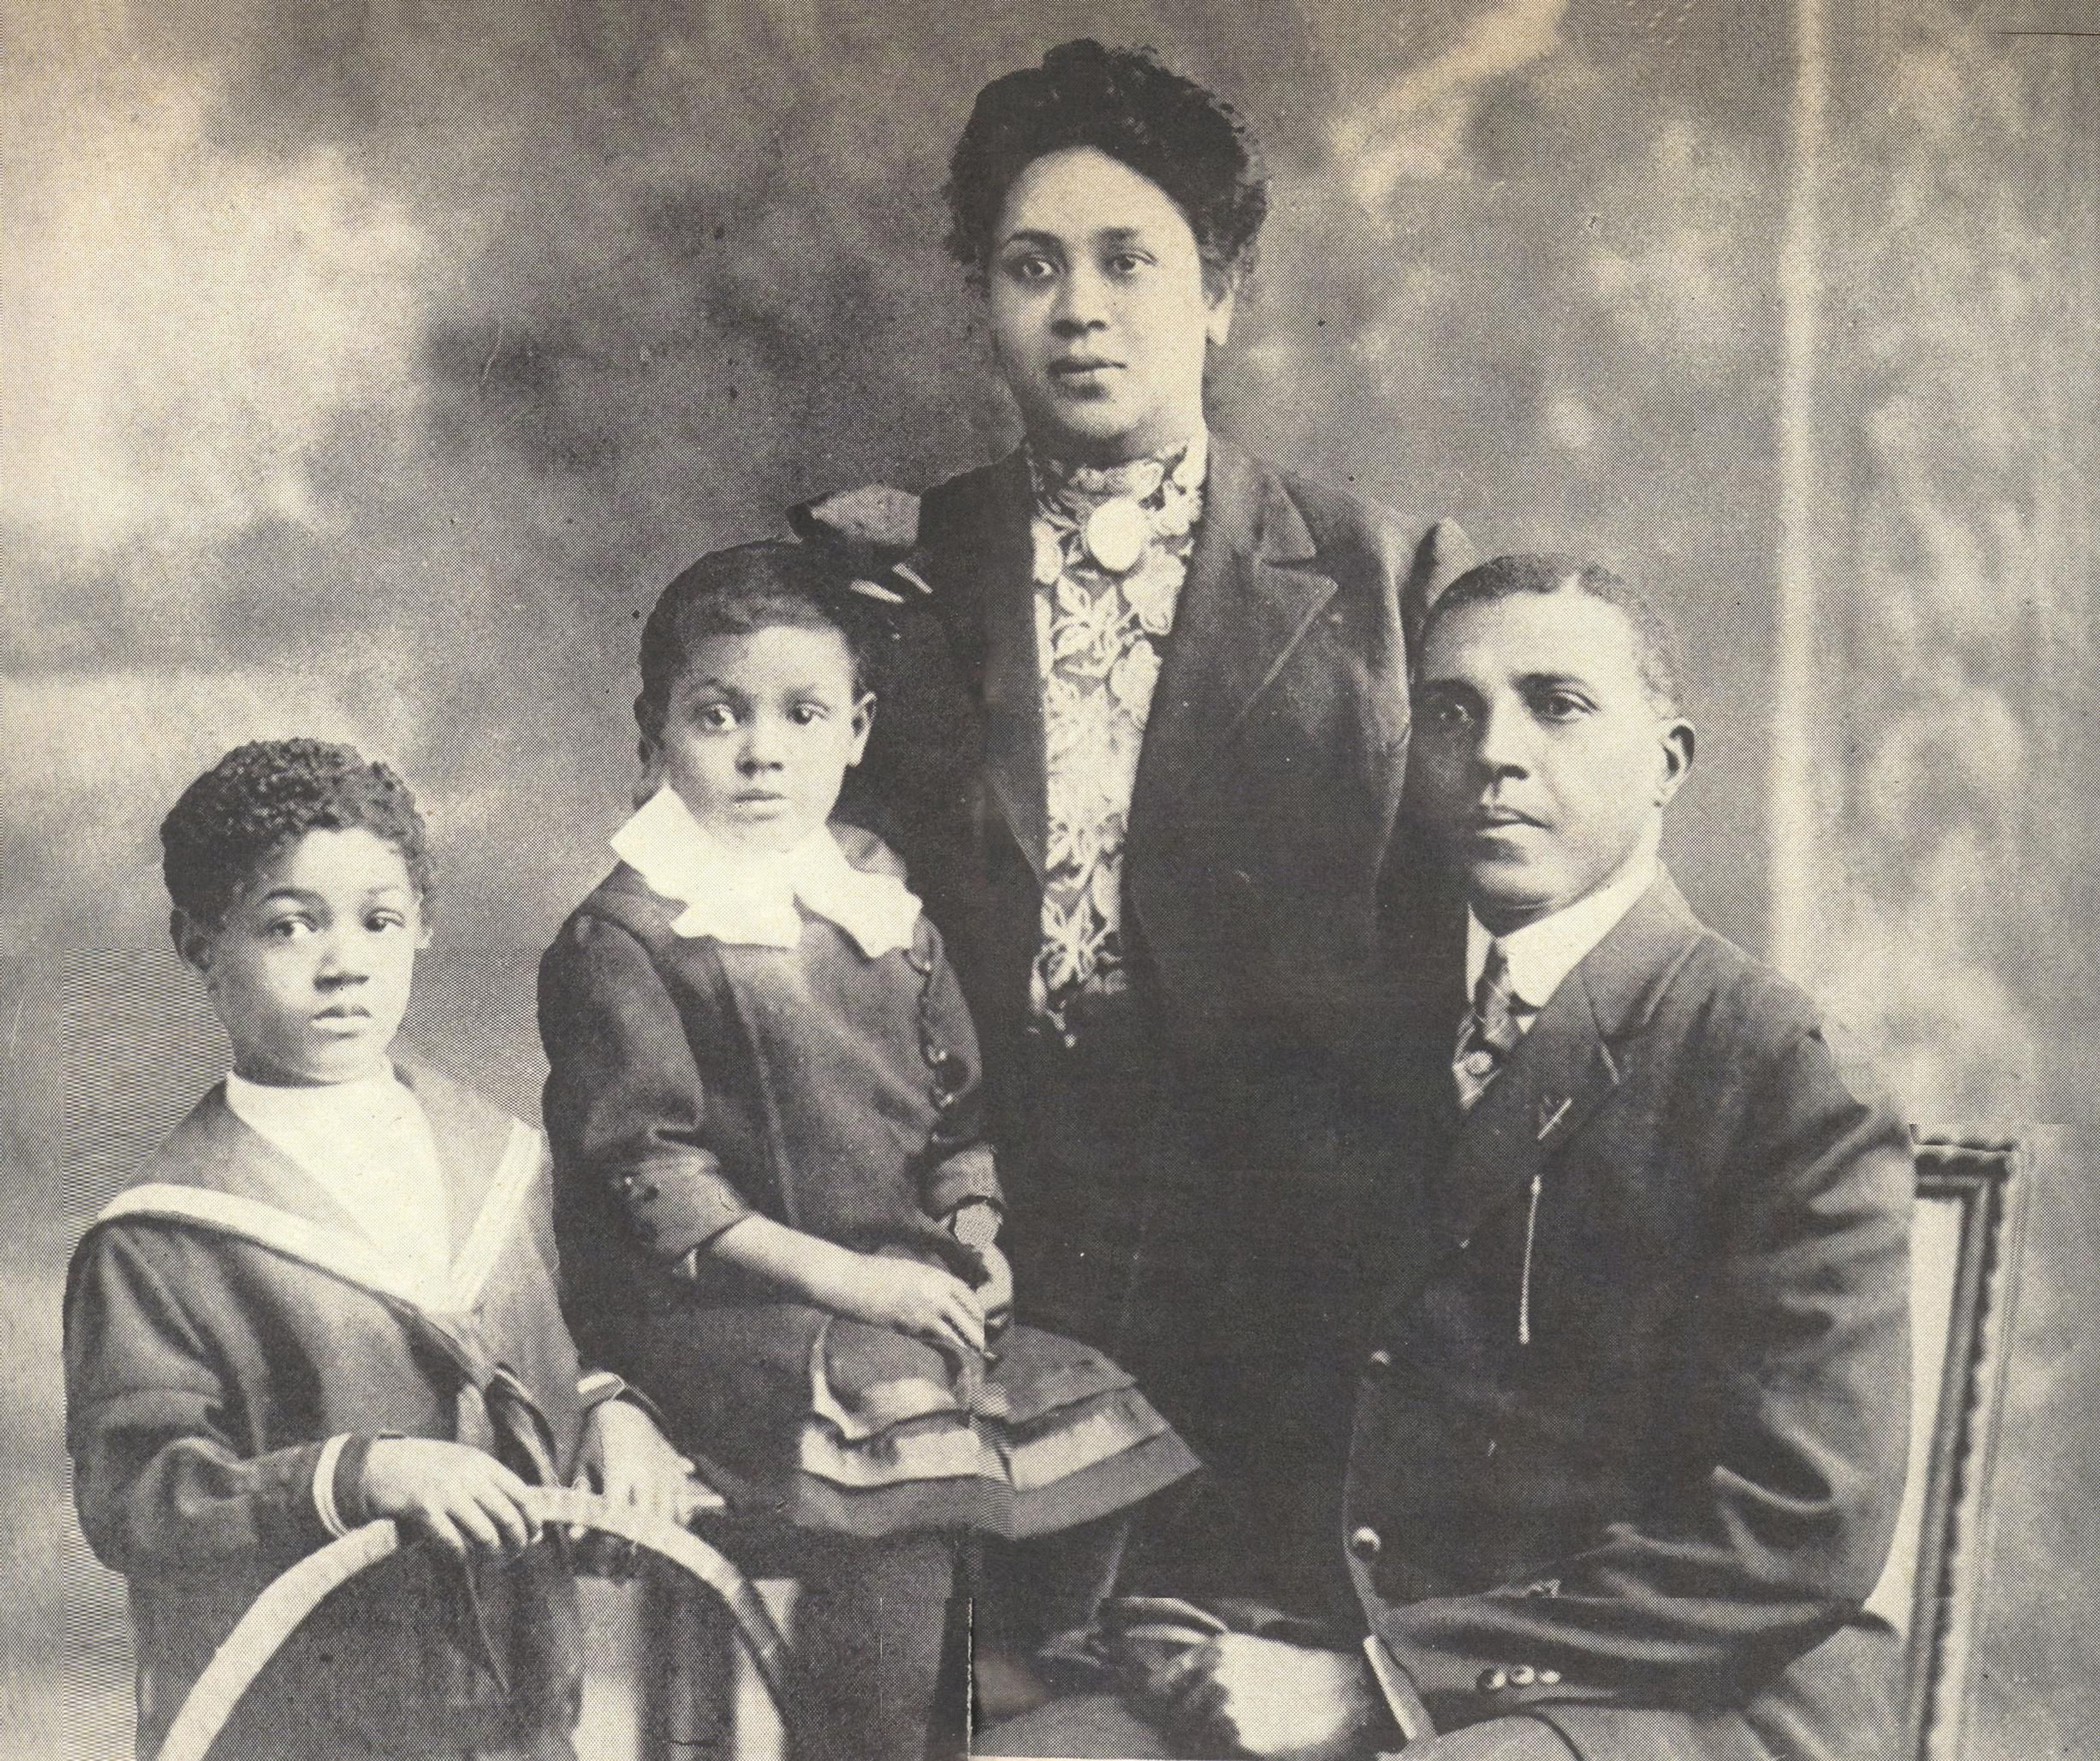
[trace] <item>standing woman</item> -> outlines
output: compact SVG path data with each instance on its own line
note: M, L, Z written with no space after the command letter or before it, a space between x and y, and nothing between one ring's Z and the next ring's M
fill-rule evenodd
M1346 1279L1322 1220L1343 1195L1340 1122L1378 943L1377 903L1408 748L1405 614L1461 560L1457 529L1401 519L1263 464L1206 425L1205 368L1227 339L1268 201L1254 141L1222 102L1152 55L1079 40L983 89L951 161L949 245L985 302L999 368L1026 430L1021 448L922 497L907 575L929 589L863 767L862 813L897 845L954 952L983 1038L1010 1203L1018 1305L1032 1321L1092 1342L1126 1365L1211 1466L1208 1489L1183 1517L1180 1567L1139 1575L1193 1591L1213 1536L1255 1518L1307 1469L1271 1421L1302 1389L1304 1348L1343 1325ZM880 492L854 492L799 511L805 534L867 541L898 506Z

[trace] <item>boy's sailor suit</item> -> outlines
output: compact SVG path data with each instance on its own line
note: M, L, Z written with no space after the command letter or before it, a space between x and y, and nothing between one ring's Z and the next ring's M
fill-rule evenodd
M128 1578L139 1669L140 1754L154 1753L191 1685L260 1590L302 1556L362 1523L361 1466L374 1440L390 1435L459 1441L490 1450L531 1483L567 1481L590 1406L624 1390L616 1376L583 1375L559 1309L542 1138L435 1072L406 1068L363 1083L305 1090L262 1089L232 1076L211 1090L95 1223L75 1253L65 1304L68 1436L82 1526L99 1559ZM520 1560L458 1563L430 1547L406 1549L333 1594L285 1645L221 1737L222 1753L282 1757L510 1754L566 1757L581 1683L576 1606L565 1565L545 1543Z

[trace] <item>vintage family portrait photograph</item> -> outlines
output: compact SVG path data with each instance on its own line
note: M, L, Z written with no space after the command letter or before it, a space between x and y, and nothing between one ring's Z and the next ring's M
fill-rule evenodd
M2075 1761L2099 1754L2100 913L2100 5L2076 0L0 0L0 1018L1 1753L23 1761Z

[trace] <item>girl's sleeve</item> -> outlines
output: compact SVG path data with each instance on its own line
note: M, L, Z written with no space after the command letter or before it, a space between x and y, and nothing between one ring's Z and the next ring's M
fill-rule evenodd
M64 1346L68 1449L73 1460L75 1497L82 1529L99 1560L126 1576L165 1576L262 1561L282 1568L342 1531L324 1518L338 1503L353 1507L363 1454L349 1438L316 1441L254 1456L243 1456L231 1427L246 1400L175 1291L214 1281L181 1277L178 1260L198 1260L196 1246L162 1233L105 1225L83 1243L68 1288Z
M981 1053L967 1005L939 936L930 922L922 920L916 957L927 964L927 1005L922 1022L923 1048L940 1111L920 1181L920 1207L931 1216L944 1218L964 1203L980 1199L1002 1208L1004 1202L994 1155L986 1132Z
M620 1214L632 1237L661 1260L674 1264L712 1240L751 1210L704 1142L707 1101L678 1010L641 941L616 924L587 916L572 920L541 961L538 1022L550 1072L545 1093L545 1111L559 1187L580 1182Z

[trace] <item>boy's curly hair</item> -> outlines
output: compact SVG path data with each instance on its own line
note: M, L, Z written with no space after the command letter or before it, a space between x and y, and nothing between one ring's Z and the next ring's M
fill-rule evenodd
M1113 49L1086 38L1052 48L1039 66L1003 75L982 89L951 157L946 196L952 221L946 249L982 285L1001 209L1015 179L1035 160L1065 149L1090 147L1114 157L1158 185L1180 207L1194 234L1209 289L1214 298L1252 272L1258 235L1268 213L1268 184L1257 143L1229 107L1202 86L1167 68L1150 48Z
M419 894L428 896L435 875L424 823L412 793L399 775L383 762L366 761L349 745L298 738L248 743L232 750L187 787L160 827L165 880L173 904L199 924L214 928L240 894L283 848L311 831L364 828L398 851Z

